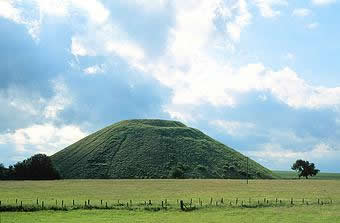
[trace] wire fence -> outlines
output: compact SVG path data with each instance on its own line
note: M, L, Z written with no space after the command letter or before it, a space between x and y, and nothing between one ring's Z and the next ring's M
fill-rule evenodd
M151 211L170 210L176 210L188 211L206 208L261 208L270 207L291 206L295 206L330 205L334 204L334 200L327 198L307 199L309 198L292 198L288 199L270 198L239 198L227 199L223 198L215 199L211 197L210 199L201 199L201 198L185 200L181 199L148 200L141 201L127 200L68 200L56 199L42 200L38 198L34 200L6 199L0 200L0 212L21 211L35 211L48 210L63 211L83 209L92 210L90 209L117 210L147 210Z

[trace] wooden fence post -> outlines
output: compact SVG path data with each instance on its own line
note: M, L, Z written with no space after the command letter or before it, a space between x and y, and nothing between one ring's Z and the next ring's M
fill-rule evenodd
M180 200L180 208L183 212L185 209L184 208L184 204L183 200Z

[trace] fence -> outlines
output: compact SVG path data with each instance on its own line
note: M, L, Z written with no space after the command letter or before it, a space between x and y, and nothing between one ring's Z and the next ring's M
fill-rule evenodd
M288 206L331 205L335 202L331 199L311 199L301 198L297 199L293 198L288 199L270 198L272 199L264 198L246 198L248 199L241 198L227 199L223 198L215 199L212 198L204 200L200 198L197 199L183 200L178 199L174 200L170 200L166 199L158 201L147 200L134 202L133 200L124 201L118 200L114 201L102 200L89 200L91 199L83 200L43 200L37 199L34 201L30 200L22 201L24 200L14 199L0 200L0 212L9 211L30 211L51 210L62 211L82 209L132 210L143 210L156 211L174 209L178 209L184 211L189 211L199 209L216 207L223 208L262 208L269 207Z

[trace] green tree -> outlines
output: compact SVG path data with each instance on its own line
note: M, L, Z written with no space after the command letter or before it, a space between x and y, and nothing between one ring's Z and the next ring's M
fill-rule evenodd
M309 176L314 176L320 172L320 170L315 168L315 164L313 163L309 163L309 161L307 161L299 159L299 160L296 161L291 168L293 170L297 171L299 175L299 178L304 177L305 177L307 180Z
M40 180L46 180L59 179L60 177L58 172L57 171L54 167L51 160L47 155L41 154L37 154L25 160L14 165L14 169L13 172L15 180L16 179L20 179L25 180L23 179Z
M7 177L7 168L5 168L5 167L1 162L0 165L0 181L2 179L6 179Z

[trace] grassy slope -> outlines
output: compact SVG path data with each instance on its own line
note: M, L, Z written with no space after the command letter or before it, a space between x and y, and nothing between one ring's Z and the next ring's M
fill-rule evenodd
M318 199L333 199L333 205L298 205L291 207L278 207L256 208L252 209L227 207L206 209L185 213L175 210L155 212L139 211L86 210L62 212L44 211L29 213L14 212L10 213L0 213L3 222L82 222L86 223L95 222L237 222L304 222L308 223L321 222L340 222L340 181L332 180L252 180L248 186L244 180L63 180L61 181L0 181L0 198L3 204L10 202L14 203L16 198L23 200L25 204L30 203L34 204L36 199L45 200L45 204L54 203L55 199L64 200L66 205L70 204L73 198L78 202L83 202L88 199L93 203L99 204L100 199L117 203L118 198L123 203L131 199L135 202L151 199L158 203L166 198L174 205L177 199L183 199L188 200L193 197L195 204L200 197L206 204L212 196L214 200L224 197L226 201L230 200L234 202L236 197L247 202L250 196L254 200L266 198L272 200L277 198L289 201L292 196L297 203L303 198L314 202Z
M322 180L340 180L340 173L324 173L322 172L311 178L309 179ZM296 172L292 171L271 171L275 174L280 178L283 179L298 179L298 175Z
M246 157L234 150L209 137L196 129L190 128L179 122L159 120L131 120L120 122L107 127L95 133L90 135L52 156L52 159L64 178L168 178L174 168L181 166L184 170L185 174L185 178L246 178ZM249 174L251 178L273 178L271 171L253 161L249 159Z

